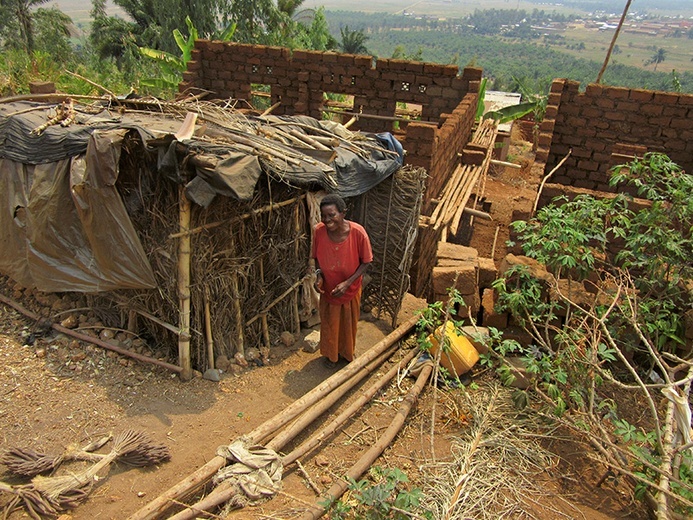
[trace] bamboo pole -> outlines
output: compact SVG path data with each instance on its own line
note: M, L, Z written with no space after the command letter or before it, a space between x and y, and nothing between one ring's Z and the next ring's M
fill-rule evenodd
M403 338L417 323L419 316L415 315L401 325L361 356L357 357L353 362L327 379L283 410L278 414L253 430L246 436L254 443L260 443L267 437L279 429L341 384L349 379L361 369L393 344ZM214 456L210 461L176 484L129 517L128 520L151 520L159 517L182 498L187 496L200 488L220 469L226 465L226 458L219 456Z
M244 327L241 304L239 291L238 274L237 268L231 274L231 289L233 304L233 314L235 323L236 335L232 340L235 346L235 353L245 356L245 348ZM230 247L233 255L235 255L235 242L232 232L231 235L231 242Z
M401 429L409 413L416 403L418 396L425 386L433 368L431 365L425 365L421 371L414 385L404 399L392 421L385 432L371 448L364 453L361 457L349 470L346 475L347 478L356 480L368 469L394 439ZM301 520L315 520L323 516L328 508L346 491L349 482L345 479L340 479L312 507L301 516Z
M197 227L185 232L174 233L169 235L169 239L178 238L185 235L190 235L199 233L205 230L214 228L226 224L232 224L250 217L266 212L275 210L301 200L306 197L305 193L300 196L277 203L273 203L226 220L213 222Z
M385 374L365 391L341 413L325 426L291 452L282 458L282 462L285 467L296 461L314 449L328 438L352 416L358 411L379 391L391 380L394 378L398 371L405 367L418 352L418 349L412 349L398 364L394 366Z
M260 313L262 332L263 343L268 349L270 346L270 342L269 329L267 317L267 312ZM261 256L259 260L260 278L261 286L265 287L264 286L264 258Z
M303 431L308 426L332 406L352 388L386 359L393 354L397 347L393 345L382 354L367 365L353 377L310 408L285 430L268 443L266 447L275 451L279 450ZM236 490L232 487L230 481L221 481L212 492L196 503L189 506L184 510L169 518L169 520L193 520L201 511L209 511L227 501L236 494Z
M432 125L438 125L438 121L434 121L416 120L402 117L392 116L384 116L372 114L364 113L359 113L337 110L327 109L323 108L322 111L327 113L331 113L343 115L354 116L361 118L389 121L398 121L412 123L418 123Z
M262 117L266 116L270 114L277 108L281 105L281 101L278 101L261 113L260 117Z
M300 251L298 238L301 233L300 208L298 204L294 208L294 258L297 265L299 265L300 261L299 257ZM293 293L292 297L294 324L294 333L298 335L301 329L301 325L299 309L299 293L301 285L297 285Z
M140 354L122 348L94 337L83 334L51 322L51 327L58 332L85 342L91 343L104 349L112 351L124 356L129 357L144 362L156 365L177 373L181 372L181 367ZM25 308L13 300L1 294L0 295L0 301L8 305L29 318L37 321L41 321L41 317Z
M190 266L191 242L190 235L185 235L180 238L179 246L178 271L179 315L178 358L181 369L180 373L182 381L189 381L192 377L192 371L190 349L190 277L191 273ZM190 227L191 205L185 194L184 185L179 185L179 226L181 231L188 231Z

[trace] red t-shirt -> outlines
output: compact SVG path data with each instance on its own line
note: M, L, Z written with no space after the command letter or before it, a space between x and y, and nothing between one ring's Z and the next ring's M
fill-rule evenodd
M347 303L356 295L362 284L362 276L358 277L341 297L337 298L331 296L332 290L340 283L353 275L361 263L370 263L374 259L369 238L364 228L359 224L348 220L350 227L349 234L345 240L338 243L331 240L328 235L326 227L322 222L317 224L314 232L312 257L317 259L323 276L323 288L324 292L321 296L326 298L329 303L339 305Z

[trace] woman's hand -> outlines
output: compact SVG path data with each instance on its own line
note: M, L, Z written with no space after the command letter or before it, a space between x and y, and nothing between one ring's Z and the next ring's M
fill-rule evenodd
M323 288L323 280L322 273L318 272L317 274L316 272L316 280L314 284L315 289L321 294L325 292Z
M338 298L345 294L345 293L351 284L347 280L340 283L335 287L331 293L331 295Z

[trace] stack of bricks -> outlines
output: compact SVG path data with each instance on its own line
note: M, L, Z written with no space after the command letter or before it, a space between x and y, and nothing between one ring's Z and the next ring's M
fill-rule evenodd
M466 94L451 114L441 114L440 128L422 123L408 123L405 136L401 138L403 146L407 151L404 163L425 168L428 174L426 196L423 206L423 214L429 214L432 208L431 200L438 197L449 177L459 162L458 154L470 140L475 120L478 92Z
M571 155L552 180L557 183L594 190L611 192L615 189L608 184L611 166L624 163L622 150L655 151L665 153L686 171L693 171L693 95L688 94L610 87L597 84L589 84L583 94L579 89L579 83L567 80L555 80L552 85L545 117L540 129L537 160L544 161L549 172L572 149Z
M304 114L320 119L325 93L336 93L354 96L353 111L372 115L394 117L397 101L422 105L422 120L437 123L441 113L451 113L468 92L477 91L481 75L480 69L466 69L461 76L457 66L389 59L373 60L372 56L365 56L316 51L291 50L287 48L202 40L197 40L179 91L196 88L211 91L210 98L233 98L250 100L252 84L270 85L272 103L281 102L274 114ZM393 129L393 122L363 117L354 127L365 131L380 132Z
M438 245L437 258L437 264L433 270L432 279L432 284L435 301L447 302L449 298L448 291L452 288L457 290L465 304L456 309L456 319L466 319L476 324L481 305L481 292L491 286L497 275L497 270L492 259L479 257L476 249L440 241Z

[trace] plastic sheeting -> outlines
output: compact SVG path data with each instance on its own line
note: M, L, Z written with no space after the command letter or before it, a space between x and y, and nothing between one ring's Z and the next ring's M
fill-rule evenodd
M73 291L95 292L126 288L152 288L156 286L154 275L115 185L117 178L122 139L127 129L95 131L89 138L85 154L45 164L30 165L0 158L0 196L2 200L0 215L0 270L24 286L33 287L45 292Z

